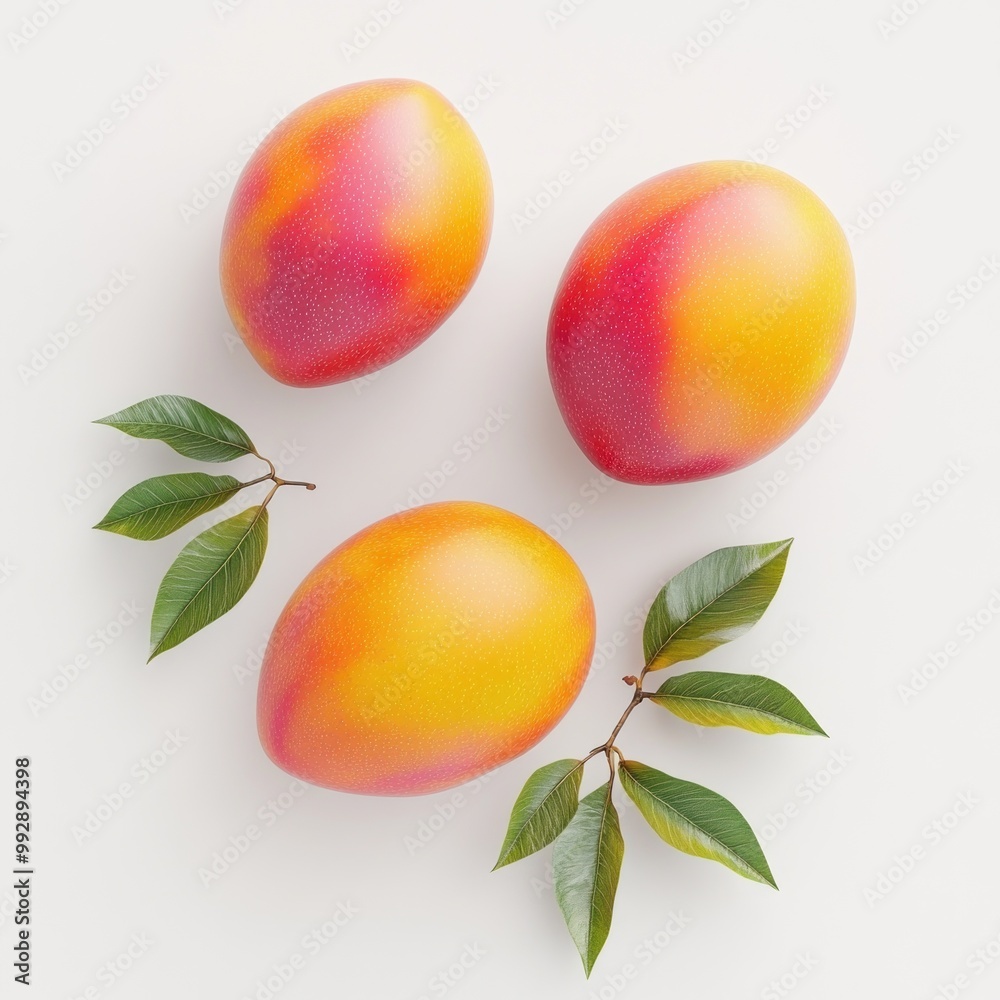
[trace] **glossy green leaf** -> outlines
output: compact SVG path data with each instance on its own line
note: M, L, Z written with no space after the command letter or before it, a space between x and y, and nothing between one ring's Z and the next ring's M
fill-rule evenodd
M576 812L583 769L583 761L565 759L543 766L531 775L514 804L506 836L494 870L530 855L551 843L565 828Z
M260 568L267 545L268 514L266 508L258 504L202 532L184 547L162 581L156 597L152 614L150 659L175 646L227 612L241 599L253 582Z
M777 888L759 843L745 819L729 801L707 788L669 775L634 761L624 761L618 768L623 787L655 832L667 843L685 853L717 861L745 877Z
M114 532L141 540L153 540L162 538L205 513L220 506L238 492L242 484L232 476L211 476L205 473L196 472L162 476L149 479L134 486L121 496L95 528Z
M226 462L254 452L254 446L245 431L227 417L188 397L173 395L160 395L143 401L95 422L112 426L134 437L161 440L186 457L205 462Z
M744 634L762 617L780 584L792 538L777 542L719 549L689 566L668 582L653 601L644 626L643 643L647 669L654 670L697 657Z
M618 815L611 799L611 783L609 782L583 798L572 820L555 841L553 851L553 874L555 894L569 931L579 951L588 977L609 933L624 849Z
M704 671L695 671L668 678L655 693L646 697L683 719L701 726L732 726L767 735L781 733L808 735L827 735L794 694L781 684L763 676Z

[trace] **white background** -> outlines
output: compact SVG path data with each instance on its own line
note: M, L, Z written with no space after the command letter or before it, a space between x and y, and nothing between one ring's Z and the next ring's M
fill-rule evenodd
M996 997L1000 967L968 963L979 948L998 954L997 627L997 444L1000 281L956 292L999 247L996 114L998 6L988 0L908 0L891 27L892 0L731 0L683 4L586 0L559 21L554 0L404 0L364 50L344 50L381 2L71 0L29 40L12 37L42 5L6 0L0 20L3 156L0 170L4 467L0 607L4 622L2 867L12 866L13 757L30 753L34 775L34 995L50 1000L268 997L258 986L299 952L304 963L275 996L323 998L671 998ZM291 781L263 756L254 730L255 653L295 584L333 545L403 502L494 409L510 417L434 496L488 500L550 527L580 504L562 538L594 589L603 653L572 713L538 748L463 793L447 821L449 794L404 800L356 797L310 788L270 827L258 815ZM612 486L590 503L592 470L562 426L543 364L546 317L562 266L583 230L609 201L645 177L690 161L748 156L753 148L812 187L854 233L859 317L843 373L817 414L787 446L740 473L683 487ZM219 235L232 180L211 186L276 117L318 93L350 81L386 76L422 78L465 106L490 159L496 190L495 230L483 274L458 312L421 348L368 383L298 391L271 381L233 339L216 279ZM752 635L711 655L712 668L765 672L793 687L832 736L830 741L696 729L651 708L635 714L620 742L631 756L717 789L741 807L762 839L781 893L669 850L624 806L626 853L612 934L588 984L547 883L547 852L490 875L514 796L534 766L585 751L604 738L629 696L619 678L640 666L634 615L665 578L714 547L795 535L783 589ZM155 442L132 447L90 420L162 391L191 395L238 419L266 453L293 455L294 476L318 482L315 494L284 490L272 506L272 544L256 586L232 613L176 650L144 666L150 603L179 538L146 544L88 530L128 485L190 464ZM253 822L263 833L227 872L206 887L197 873ZM106 116L114 128L73 170L55 169L71 145ZM358 911L315 956L301 942L348 903ZM526 227L514 220L566 168L574 181ZM123 781L133 793L92 835L73 834ZM78 311L121 269L128 284L91 323ZM3 982L11 982L11 893L0 887ZM112 109L153 68L162 79L126 118ZM910 678L950 641L957 654L916 692ZM80 331L33 373L22 370L73 319ZM185 742L151 777L142 763L174 732ZM133 601L140 614L102 651L99 635ZM732 516L779 472L781 481L741 525ZM602 153L590 146L609 118L625 127ZM46 690L79 655L86 668ZM918 333L939 309L939 334ZM445 971L467 955L460 981ZM435 835L415 850L421 823ZM908 337L910 359L892 365Z

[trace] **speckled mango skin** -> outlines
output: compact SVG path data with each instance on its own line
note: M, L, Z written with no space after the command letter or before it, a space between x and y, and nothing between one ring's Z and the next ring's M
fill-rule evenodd
M848 243L839 224L818 197L797 180L773 168L741 161L716 161L685 166L651 178L618 198L585 233L568 263L553 303L548 332L548 369L559 407L573 436L590 460L610 477L636 484L679 483L722 475L757 461L787 439L818 407L838 373L848 346L855 313L854 270Z
M338 546L308 575L289 600L272 633L261 670L257 713L259 736L269 758L286 771L312 784L351 792L382 795L415 795L438 791L470 780L524 753L552 729L576 698L588 671L594 647L595 622L592 598L580 570L562 547L534 524L502 509L475 502L443 502L409 510L374 523Z
M220 265L223 296L234 325L258 363L275 379L298 387L323 386L371 373L410 352L444 322L468 292L482 265L490 236L493 207L492 184L484 151L462 115L437 91L421 82L391 79L347 85L310 100L283 119L254 152L236 184L224 225Z

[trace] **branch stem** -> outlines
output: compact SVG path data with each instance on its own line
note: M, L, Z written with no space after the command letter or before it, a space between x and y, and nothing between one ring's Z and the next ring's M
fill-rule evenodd
M634 687L632 697L605 743L593 749L584 759L583 763L600 754L605 754L613 782L615 773L613 759L613 755L617 755L619 762L623 762L624 756L615 744L616 739L632 712L650 694L642 689L642 681L646 672L645 668L639 677L628 675L622 679Z
M265 507L279 487L286 486L299 486L311 491L316 489L316 484L300 481L285 480L277 476L276 469L272 461L254 451L253 455L267 464L270 472L239 485L241 489L264 482L270 481L275 484L263 502Z

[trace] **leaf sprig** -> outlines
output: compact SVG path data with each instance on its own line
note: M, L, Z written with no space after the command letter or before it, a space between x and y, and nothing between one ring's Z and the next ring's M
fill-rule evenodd
M777 542L719 549L686 568L661 589L650 608L643 628L644 665L640 675L622 678L633 688L633 696L608 739L581 759L563 759L534 771L516 800L496 869L553 844L553 877L556 898L588 977L609 933L624 847L619 818L611 797L616 776L651 828L670 846L692 855L717 861L746 878L777 888L762 848L746 820L733 804L712 790L625 758L615 742L633 709L649 700L684 720L703 726L733 726L761 734L827 735L790 690L767 677L697 670L669 678L654 691L642 687L647 674L700 656L744 634L762 617L780 585L792 539ZM579 794L585 763L602 754L608 762L609 779L581 799Z
M268 539L268 504L278 489L289 484L315 490L315 484L279 478L274 463L260 454L245 431L231 419L188 397L160 394L96 421L138 438L161 440L185 457L205 462L221 463L251 455L266 463L270 471L244 483L230 475L214 476L201 472L187 472L150 478L126 490L95 528L142 540L158 540L224 504L243 489L265 482L274 484L262 502L208 528L185 545L160 584L152 613L149 660L184 641L234 607L254 582L263 561Z

